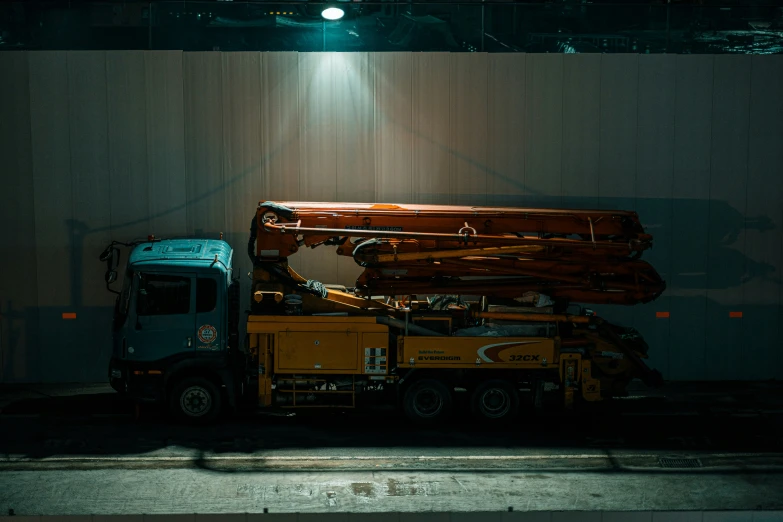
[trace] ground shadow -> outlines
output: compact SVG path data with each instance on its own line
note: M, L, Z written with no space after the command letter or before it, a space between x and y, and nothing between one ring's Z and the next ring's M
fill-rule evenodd
M466 414L467 404L458 403L456 418L450 423L434 427L419 427L411 424L400 412L387 410L297 412L283 411L238 414L224 417L214 425L199 427L175 424L163 409L147 408L136 419L134 406L117 394L103 392L67 397L44 397L23 399L7 405L0 415L0 445L6 453L38 458L54 455L133 455L171 447L192 449L214 455L280 450L319 450L345 448L349 455L371 452L376 448L393 449L402 453L425 449L452 452L475 450L511 450L525 448L598 449L622 449L688 451L765 452L783 450L783 384L721 384L724 393L716 393L717 385L693 384L681 396L699 397L691 402L665 397L627 398L578 413L524 411L517 421L506 427L494 427L475 422ZM769 396L777 397L777 410L769 405Z

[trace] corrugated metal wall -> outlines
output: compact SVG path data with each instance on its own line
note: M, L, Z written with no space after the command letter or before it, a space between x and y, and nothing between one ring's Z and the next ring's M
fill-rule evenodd
M0 54L0 215L3 225L0 246L0 347L3 381L103 381L106 369L112 298L102 286L103 268L96 256L109 240L155 235L216 235L222 230L238 251L239 273L250 270L243 252L249 222L258 199L529 205L636 209L657 242L647 257L667 279L670 289L655 303L629 308L598 307L599 313L639 328L652 344L652 363L670 379L759 379L783 376L781 340L781 273L783 265L783 56L730 56L384 53L9 52ZM351 284L358 267L324 248L295 258L294 267L313 279ZM63 320L63 312L77 312L76 320Z

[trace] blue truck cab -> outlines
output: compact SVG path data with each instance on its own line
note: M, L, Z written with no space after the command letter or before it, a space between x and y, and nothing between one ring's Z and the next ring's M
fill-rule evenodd
M191 239L174 239L143 242L134 246L127 263L122 288L116 299L113 329L113 347L108 376L113 388L137 401L165 403L170 407L173 414L187 420L213 420L224 407L234 407L243 390L244 356L238 347L238 281L232 278L232 248L223 240ZM106 277L107 285L116 279L116 273L109 270ZM113 252L107 256L111 268Z

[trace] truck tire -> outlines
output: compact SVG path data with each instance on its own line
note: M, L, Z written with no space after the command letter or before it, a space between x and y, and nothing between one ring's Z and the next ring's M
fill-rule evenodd
M179 420L191 423L204 424L212 422L219 416L222 405L222 399L219 388L208 379L201 377L186 377L172 388L169 403L171 411Z
M423 379L413 383L407 390L404 397L404 409L407 416L413 421L419 424L432 425L447 419L451 414L453 403L452 395L448 387L441 381L434 379Z
M517 417L519 410L519 399L517 391L509 381L498 379L492 379L480 383L473 392L471 398L471 410L474 416L484 421L497 425L505 424Z

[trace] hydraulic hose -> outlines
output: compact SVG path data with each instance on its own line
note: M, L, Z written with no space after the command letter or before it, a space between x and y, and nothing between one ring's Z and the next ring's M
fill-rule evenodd
M384 241L378 238L372 238L374 239L369 239L358 244L353 251L352 254L354 260L359 266L366 267L368 266L368 263L362 261L357 257L362 249L369 247L369 246L382 244Z
M444 334L433 331L410 322L407 324L408 333L412 334L424 336L444 336ZM394 327L403 330L407 327L405 321L385 316L376 316L376 323Z

